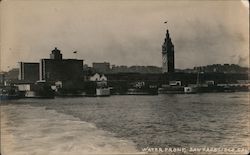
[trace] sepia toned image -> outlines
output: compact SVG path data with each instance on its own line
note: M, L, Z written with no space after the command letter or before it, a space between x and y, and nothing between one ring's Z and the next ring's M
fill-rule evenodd
M0 155L132 155L136 154L145 155L248 155L250 151L250 111L249 94L250 90L249 49L249 0L243 0L102 0L0 0Z

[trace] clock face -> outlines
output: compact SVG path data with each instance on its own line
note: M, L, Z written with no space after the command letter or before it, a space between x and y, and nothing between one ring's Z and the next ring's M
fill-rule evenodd
M167 58L168 57L164 56L162 58L164 64L168 63L167 62Z

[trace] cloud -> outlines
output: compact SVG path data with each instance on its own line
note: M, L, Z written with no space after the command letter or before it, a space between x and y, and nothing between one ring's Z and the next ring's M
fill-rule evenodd
M179 68L188 68L199 65L203 65L217 63L230 63L231 59L231 55L240 55L244 57L248 55L249 47L248 12L242 9L243 5L239 2L229 1L214 2L210 1L201 2L197 1L183 1L179 2L171 1L146 1L142 3L141 1L104 1L42 1L5 1L1 11L1 25L2 29L1 38L1 64L3 69L6 70L6 66L14 67L17 61L39 61L40 58L48 57L50 52L54 47L58 47L63 53L65 58L74 58L73 51L78 50L78 58L84 59L86 63L90 64L97 61L107 61L117 65L161 65L161 48L165 35L166 28L170 29L170 34L175 45L176 65ZM242 64L243 66L248 64L246 59ZM168 20L168 25L163 24L164 20Z

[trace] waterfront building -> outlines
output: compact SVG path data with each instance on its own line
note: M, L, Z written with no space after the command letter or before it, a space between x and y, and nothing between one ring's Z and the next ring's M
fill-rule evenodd
M196 72L200 72L215 73L248 73L249 69L248 67L243 67L236 64L211 64L213 65L201 66L195 67L192 69Z
M97 72L102 73L106 73L110 71L110 63L106 62L95 62L91 65L93 65L93 69Z
M50 59L41 59L40 62L40 80L44 80L48 82L58 82L56 81L68 82L75 81L73 82L82 81L83 79L83 60L73 59L63 59L61 52L61 51L56 48L55 48L50 55Z
M90 77L90 81L100 81L100 74L96 73L94 75Z
M166 36L164 42L162 46L162 72L165 73L170 72L174 72L175 70L174 53L174 46L171 40L171 38L169 34L169 32L167 29Z
M104 75L103 74L101 75L97 73L94 74L94 75L90 77L90 81L103 81L107 82L107 77Z
M30 82L35 82L39 80L39 63L23 62L19 62L19 72L18 79L23 81Z
M102 74L103 75L101 75L97 73L94 74L94 75L90 77L89 81L94 82L92 83L96 83L92 86L97 89L95 91L95 93L93 90L93 93L97 96L109 96L110 94L110 88L108 86L107 80L108 80L106 76Z
M162 71L161 67L153 66L129 66L131 67L125 66L118 66L112 65L112 69L111 67L110 73L161 73Z
M0 73L0 86L3 86L5 81L5 74L4 73Z

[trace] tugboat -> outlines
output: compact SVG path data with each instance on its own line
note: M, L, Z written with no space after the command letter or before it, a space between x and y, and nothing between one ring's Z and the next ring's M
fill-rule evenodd
M196 94L198 89L198 87L196 86L186 86L188 87L184 87L184 93L187 94Z

